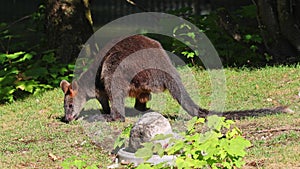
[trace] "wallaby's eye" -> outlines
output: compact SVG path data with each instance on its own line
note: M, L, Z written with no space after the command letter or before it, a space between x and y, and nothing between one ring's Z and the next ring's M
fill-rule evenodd
M69 108L73 108L73 104L69 104Z

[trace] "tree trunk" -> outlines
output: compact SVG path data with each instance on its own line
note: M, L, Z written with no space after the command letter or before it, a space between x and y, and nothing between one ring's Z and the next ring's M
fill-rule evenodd
M298 10L299 12L299 9L293 7L292 0L278 0L277 2L278 18L280 27L282 34L289 42L299 53L300 49L300 34L299 23L297 23L294 15L293 14L294 10L296 11Z
M254 2L257 6L258 18L259 25L261 32L267 51L273 56L276 61L285 60L292 57L294 61L299 59L294 56L300 55L300 47L299 14L299 6L300 6L299 2L293 3L300 0L256 0L252 2Z
M47 0L46 9L46 18L45 31L47 35L47 39L48 49L54 49L56 54L57 59L62 61L64 63L70 63L76 59L83 45L93 33L92 24L91 14L89 8L89 0Z

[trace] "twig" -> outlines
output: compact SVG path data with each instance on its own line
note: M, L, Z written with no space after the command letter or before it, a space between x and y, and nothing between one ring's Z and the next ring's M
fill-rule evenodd
M133 0L125 0L132 5L133 5L137 7L143 11L146 12L148 12L148 10L134 2Z
M23 17L18 19L18 20L15 21L9 24L4 28L0 30L0 32L4 30L9 28L17 23L30 18L32 15L27 15Z
M30 18L31 16L32 15L27 15L23 17L18 19L11 23L6 26L4 27L6 28L1 29L0 32L1 32L7 29L16 24L17 24L17 23ZM1 41L0 40L0 44L4 51L5 50L7 54L9 51L9 49L11 38L9 38L7 48L6 50L5 47Z
M261 133L274 132L289 131L300 131L300 128L276 128L278 129L274 129L262 130L250 132L251 134L256 133Z

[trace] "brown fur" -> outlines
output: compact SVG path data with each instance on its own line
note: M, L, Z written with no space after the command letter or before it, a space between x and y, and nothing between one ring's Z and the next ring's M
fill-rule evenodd
M83 105L89 98L89 96L96 92L96 97L101 104L105 113L111 113L112 120L118 120L125 121L125 116L124 100L127 96L136 98L135 108L139 110L147 110L146 104L151 98L151 93L156 93L168 90L173 97L191 116L205 117L209 114L218 114L218 112L211 111L201 108L193 102L186 91L175 68L171 63L170 59L161 46L159 42L141 35L136 35L124 39L120 41L106 52L96 75L96 91L89 87L90 84L84 84L88 73L83 73L76 83L70 84L65 81L61 81L61 87L65 94L65 120L68 121L72 120L77 117ZM238 118L246 116L252 116L264 114L274 113L282 111L286 111L286 108L282 107L271 109L264 109L241 111L224 112L221 114L228 118ZM80 101L71 109L66 109L69 100L72 100L72 105L75 98ZM76 85L76 91L74 91L74 84ZM109 108L108 99L111 105Z

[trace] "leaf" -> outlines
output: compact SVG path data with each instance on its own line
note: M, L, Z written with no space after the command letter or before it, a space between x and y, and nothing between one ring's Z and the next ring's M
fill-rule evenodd
M227 150L227 152L231 155L236 156L240 156L242 157L246 155L245 147L246 148L251 146L251 143L247 140L240 136L239 136L235 138L233 138L233 139L229 141L229 146Z
M64 67L63 67L59 69L60 74L62 75L66 72L68 72L68 69Z
M68 69L73 70L74 70L75 66L74 64L68 64Z
M200 137L200 134L199 133L195 133L195 134L190 136L188 135L186 136L186 140L191 142L198 141L199 141Z
M241 134L241 132L238 128L234 127L232 130L227 132L226 134L226 138L229 138L227 139L233 138L233 137Z
M126 127L125 128L121 134L122 137L125 138L129 138L130 136L130 132L133 126L131 123L130 125L129 125Z
M194 58L195 54L194 52L190 52L189 54L188 52L187 58Z
M28 81L21 81L17 82L16 88L22 90L32 93L33 93L33 91L36 86L38 86L38 83L36 81L32 80Z
M179 141L177 142L172 146L167 148L166 151L169 155L174 154L182 149L185 145L183 141Z
M15 91L16 89L12 86L5 86L7 87L2 87L0 91L0 96L2 99L3 100L10 102L14 101L13 100L13 95L12 95Z
M38 79L39 77L43 77L47 75L48 74L48 70L44 67L34 67L30 69L29 69L24 72L24 75L28 77L32 77L34 79Z
M252 35L248 34L246 35L245 36L245 40L249 41L250 40L252 39Z
M138 149L135 153L135 156L140 158L144 158L142 159L146 160L150 159L153 155L152 148L153 148L153 144L152 143L148 144L150 143L145 143L143 148Z
M14 68L0 70L0 77L4 77L13 76L17 75L19 72L19 71L16 67L12 67Z
M118 147L121 147L124 143L125 145L126 138L127 140L130 136L130 132L132 128L133 125L131 124L129 125L123 129L122 133L119 135L114 143L114 149Z
M225 118L224 117L220 117L216 115L211 115L213 116L208 116L207 119L207 126L211 129L216 129L214 130L220 131L222 126L223 126L223 122Z
M235 161L234 160L234 164L235 164L237 168L243 168L241 167L245 164L244 160L243 162L241 157L240 159L239 159Z
M125 142L125 139L124 139L119 136L118 136L114 143L113 148L116 149L117 147L121 147Z
M223 126L228 129L230 129L230 126L235 123L234 122L233 120L226 120L224 124L223 122Z
M26 52L19 51L21 52L17 52L12 54L6 54L6 57L10 59L15 59L19 57L19 56L24 54Z
M169 138L173 136L172 134L158 134L154 136L155 137L151 139L151 141L164 140Z
M203 160L194 160L194 163L193 164L194 168L204 168L207 164L207 162Z
M47 63L54 63L56 61L55 54L53 52L43 55L42 60L43 61Z
M195 39L195 33L193 32L189 32L188 31L187 36L193 38L191 39Z
M168 162L161 162L152 167L154 169L163 169L170 168L170 166L166 163Z
M164 155L164 149L163 149L161 144L160 143L156 143L155 145L154 143L153 152L156 153L161 157Z
M192 119L188 121L187 126L187 131L189 132L193 132L194 130L195 125L197 121L197 117L193 117Z
M180 25L180 29L185 28L189 29L190 30L191 29L190 25L183 23L185 24Z
M57 161L59 158L53 154L51 153L49 153L48 156L52 161Z
M0 56L0 63L2 64L8 61L6 55L7 54L1 53Z
M33 58L33 53L26 53L22 58L17 61L16 62L16 63L26 61L24 60L29 60Z
M184 160L181 158L177 158L176 161L176 166L179 168L177 169L186 168L186 164L185 160Z

